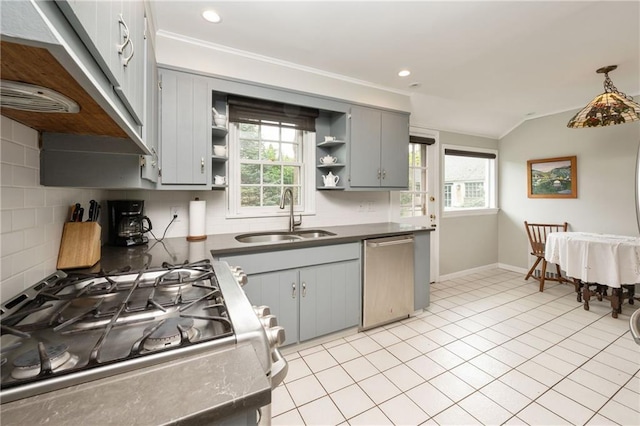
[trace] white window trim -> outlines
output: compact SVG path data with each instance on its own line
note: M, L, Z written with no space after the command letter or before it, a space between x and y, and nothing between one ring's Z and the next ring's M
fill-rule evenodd
M228 148L229 155L228 164L230 177L227 190L227 210L226 219L284 217L289 215L289 205L284 210L277 207L259 207L249 210L239 208L239 201L240 195L239 186L240 178L239 155L240 146L236 143L238 134L238 123L229 123ZM314 132L303 132L302 141L302 156L301 179L304 195L301 206L294 206L294 213L307 216L315 214L315 141L316 137Z
M442 144L441 149L440 177L442 184L440 188L440 197L443 201L441 204L441 217L458 217L467 216L494 215L499 212L498 203L498 162L499 158L498 150L484 148L456 145ZM493 177L489 176L490 196L490 206L492 204L497 207L481 208L467 208L461 209L445 210L444 201L444 191L445 173L444 162L446 149L452 149L472 152L489 153L496 155L493 170L489 170L490 175L492 173Z

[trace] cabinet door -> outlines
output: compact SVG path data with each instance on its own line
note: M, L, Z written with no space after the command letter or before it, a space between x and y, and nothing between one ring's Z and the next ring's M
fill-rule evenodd
M159 113L158 100L159 96L158 89L158 72L153 45L149 40L145 40L144 48L145 64L145 70L144 97L145 97L144 108L145 121L143 129L143 140L153 154L145 157L144 167L142 169L142 178L146 179L153 182L157 182L158 178L158 125Z
M349 159L350 169L350 186L359 187L379 187L380 183L379 173L381 172L380 165L381 111L369 108L359 107L352 107L350 120L350 155Z
M144 18L144 4L142 0L113 0L107 1L85 0L57 0L58 5L88 49L109 81L133 122L133 127L142 125L144 121L144 48L145 25ZM122 45L122 53L118 53Z
M243 288L250 302L254 305L266 305L270 307L272 314L276 315L278 324L285 328L285 344L290 344L298 342L298 300L299 296L298 279L298 273L295 269L286 271L272 272L259 274L249 275L248 282Z
M381 165L382 173L381 186L392 188L408 188L409 140L409 118L408 114L395 113L389 112L382 112L381 139Z
M206 161L208 144L210 139L210 131L208 127L210 122L211 100L206 79L186 73L162 70L160 74L162 87L161 94L161 172L163 184L208 184L207 176L210 161Z
M144 39L145 35L144 6L143 2L139 0L132 1L122 1L120 12L113 19L117 21L121 13L123 21L120 25L120 30L124 33L128 30L129 44L123 49L123 53L118 58L120 62L116 65L121 68L121 76L120 85L115 85L115 91L126 106L131 115L138 124L143 124L144 104Z
M359 325L360 297L359 260L353 260L300 269L300 342L353 326Z

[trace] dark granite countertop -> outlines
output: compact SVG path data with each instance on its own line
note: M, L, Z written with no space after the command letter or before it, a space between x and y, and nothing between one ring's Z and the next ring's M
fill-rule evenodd
M380 223L306 228L300 228L296 231L308 229L322 229L336 235L330 236L292 241L285 241L262 243L241 243L234 238L242 233L235 233L208 235L206 240L195 242L188 242L185 237L167 238L160 242L151 240L148 244L128 248L120 247L102 246L102 260L90 270L95 271L102 269L109 271L129 266L133 269L139 269L147 265L152 266L160 266L164 262L175 264L182 263L187 260L194 261L217 256L244 253L254 253L268 251L275 251L361 241L365 239L396 235L434 231L430 228L412 225L389 222ZM274 231L280 232L286 230L279 229Z
M35 396L0 405L0 416L4 425L150 425L173 424L203 425L212 423L248 410L256 409L271 402L271 386L251 345L245 344L229 349L188 357L169 363L165 363Z

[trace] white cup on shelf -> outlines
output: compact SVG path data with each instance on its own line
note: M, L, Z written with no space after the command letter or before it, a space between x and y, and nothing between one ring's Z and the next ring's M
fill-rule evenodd
M227 147L224 145L213 145L214 154L217 156L226 156L227 152Z
M224 176L223 176L218 175L214 176L214 184L217 185L222 185L226 184L226 177Z

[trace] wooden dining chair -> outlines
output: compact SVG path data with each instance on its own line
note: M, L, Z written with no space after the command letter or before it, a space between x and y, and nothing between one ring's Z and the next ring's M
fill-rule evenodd
M560 267L556 263L557 278L546 278L547 261L545 259L545 247L548 234L554 232L566 232L568 227L567 221L561 224L535 224L524 221L525 226L531 247L531 254L537 258L535 262L526 275L525 281L532 277L540 282L539 292L543 292L545 281L552 281L563 282L567 281L562 277ZM534 276L533 273L540 262L542 262L541 274L539 278Z

